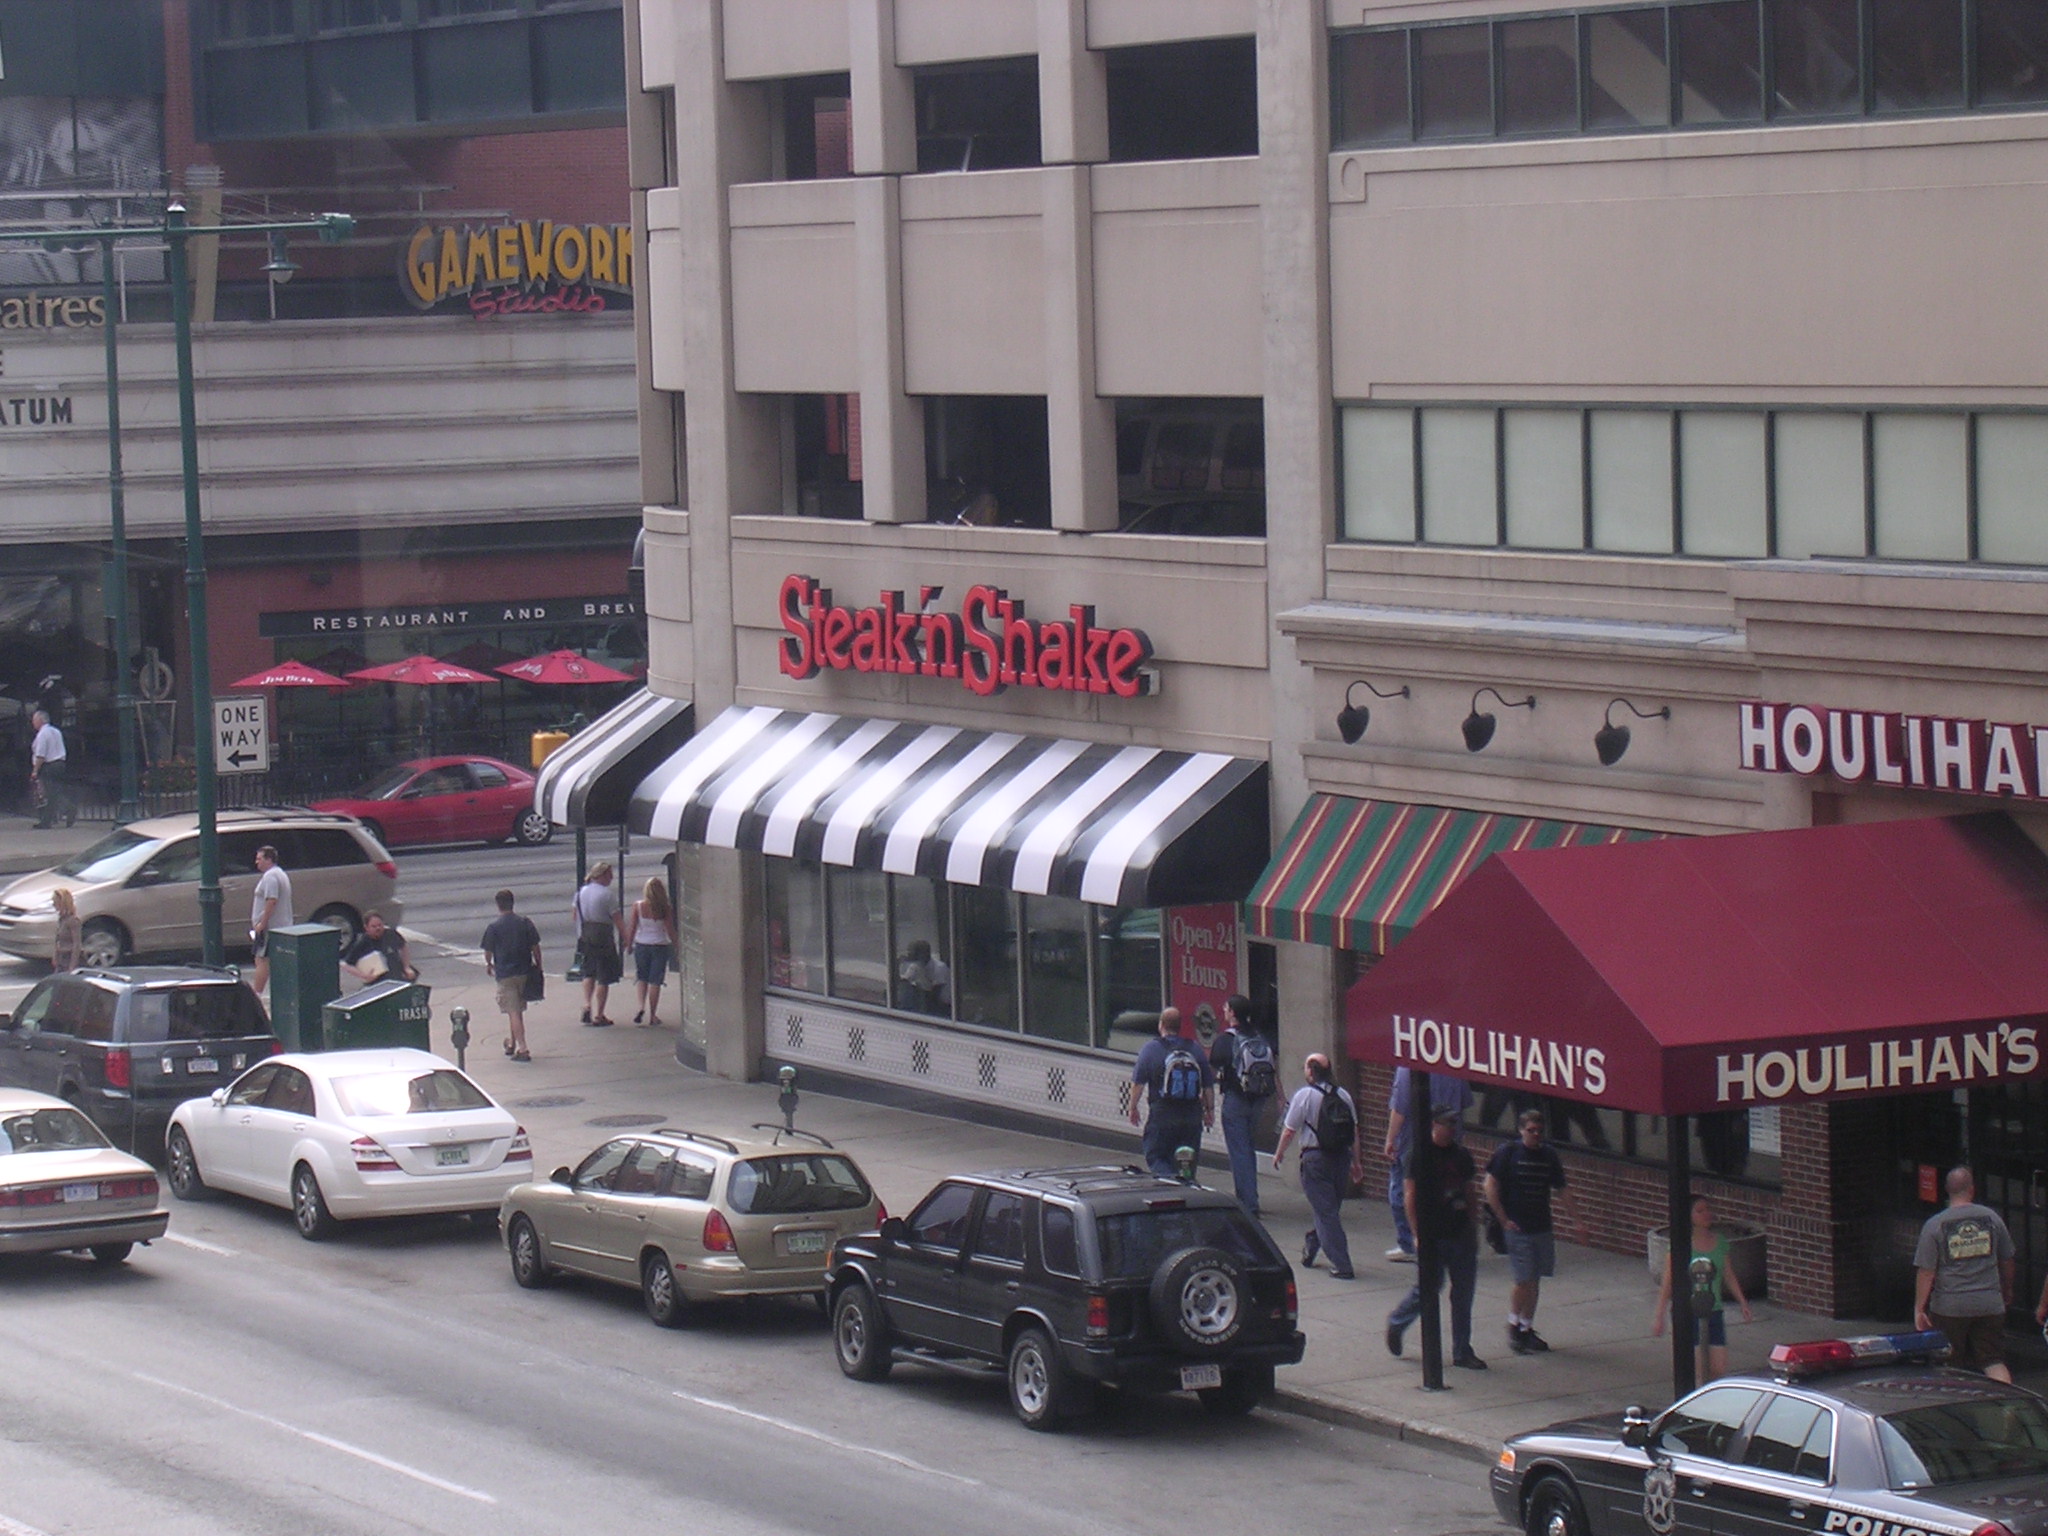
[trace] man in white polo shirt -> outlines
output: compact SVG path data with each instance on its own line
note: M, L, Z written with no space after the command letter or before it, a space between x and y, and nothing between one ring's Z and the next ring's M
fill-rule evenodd
M46 711L37 708L31 716L35 731L31 747L31 776L38 804L37 828L49 828L60 815L67 827L75 823L76 815L68 787L67 751L63 736Z

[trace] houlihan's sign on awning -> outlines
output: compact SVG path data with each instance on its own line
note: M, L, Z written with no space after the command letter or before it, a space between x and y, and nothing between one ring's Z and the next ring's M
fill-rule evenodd
M520 220L484 226L420 225L408 241L401 259L401 285L409 301L420 310L430 310L459 299L470 313L482 317L535 313L599 313L632 293L633 235L629 224L557 224L544 220Z

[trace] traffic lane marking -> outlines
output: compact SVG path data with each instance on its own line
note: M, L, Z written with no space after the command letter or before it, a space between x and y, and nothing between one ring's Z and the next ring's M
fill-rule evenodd
M675 1390L673 1396L704 1408L732 1415L758 1423L847 1452L870 1456L915 1472L974 1487L985 1486L979 1480L929 1466L885 1450L840 1439L806 1426L751 1410L723 1401Z
M49 1536L39 1528L12 1519L4 1515L0 1515L0 1536Z
M172 1244L223 1257L239 1257L239 1251L176 1232L167 1232L162 1240Z
M223 1411L247 1418L454 1495L495 1506L500 1501L486 1492L450 1481L365 1448L230 1402L197 1390L140 1372L133 1373L138 1381L193 1398Z

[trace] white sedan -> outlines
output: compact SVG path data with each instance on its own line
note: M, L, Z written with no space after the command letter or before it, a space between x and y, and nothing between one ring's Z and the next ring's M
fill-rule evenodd
M0 1254L84 1250L102 1265L120 1264L138 1241L146 1243L165 1234L169 1214L159 1208L158 1181L147 1163L117 1150L80 1110L58 1098L22 1089L0 1088Z
M526 1130L456 1066L426 1051L398 1048L281 1055L269 1058L208 1098L186 1101L173 1112L167 1136L167 1179L179 1199L201 1199L210 1188L234 1192L290 1209L301 1236L313 1241L331 1235L337 1220L390 1215L470 1212L494 1215L505 1192L533 1178L532 1152Z

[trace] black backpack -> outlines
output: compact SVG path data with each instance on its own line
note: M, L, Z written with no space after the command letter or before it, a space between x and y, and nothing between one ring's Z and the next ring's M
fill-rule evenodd
M1235 1070L1241 1095L1250 1099L1263 1099L1271 1096L1277 1088L1277 1073L1275 1053L1270 1042L1264 1036L1239 1031L1235 1046Z
M1199 1101L1202 1093L1202 1070L1200 1060L1184 1042L1176 1041L1170 1046L1162 1066L1160 1082L1160 1099L1177 1103Z
M1355 1116L1351 1106L1334 1085L1317 1084L1323 1098L1317 1112L1315 1126L1318 1149L1327 1154L1348 1153L1354 1144L1356 1129Z

